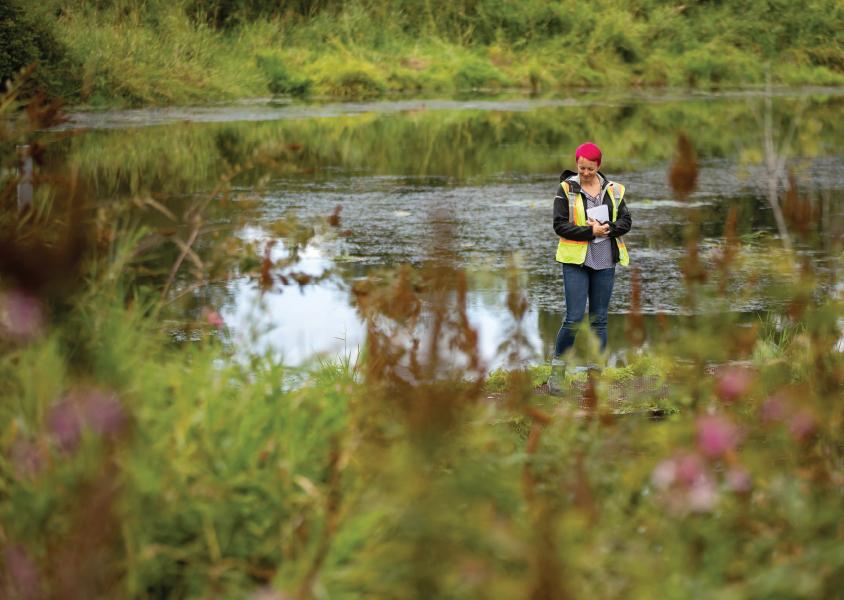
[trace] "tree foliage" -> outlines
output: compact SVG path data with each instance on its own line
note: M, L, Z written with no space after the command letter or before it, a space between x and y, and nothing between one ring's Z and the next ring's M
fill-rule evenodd
M4 83L12 78L20 71L34 64L38 65L34 78L29 81L30 88L46 88L59 95L72 96L79 83L74 63L69 57L67 49L58 39L54 30L55 24L54 20L38 18L39 13L26 8L27 4L12 0L6 0L0 4L0 80Z

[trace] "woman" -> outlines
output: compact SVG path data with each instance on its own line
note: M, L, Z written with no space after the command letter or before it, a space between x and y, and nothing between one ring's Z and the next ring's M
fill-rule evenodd
M553 228L560 238L555 259L562 264L565 293L566 313L565 320L557 335L554 358L562 356L574 344L576 327L583 320L588 298L590 323L599 338L602 352L607 346L607 314L614 281L615 264L629 264L628 253L621 237L630 230L632 222L624 201L624 186L608 180L599 170L603 153L593 142L580 144L575 153L577 173L567 170L562 173L554 205Z

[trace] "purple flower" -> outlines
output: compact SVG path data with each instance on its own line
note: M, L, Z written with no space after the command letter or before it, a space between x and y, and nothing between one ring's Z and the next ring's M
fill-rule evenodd
M38 299L21 291L11 290L0 295L0 333L4 333L9 337L17 339L29 339L36 336L44 329L44 317L42 304Z
M718 458L735 449L740 440L740 434L737 426L727 419L719 416L704 416L697 419L697 441L699 450L706 456L710 458Z
M16 544L12 544L7 547L3 554L6 574L6 579L11 590L11 597L26 600L41 598L40 574L37 566L24 548Z
M97 389L91 389L81 392L82 397L79 403L82 409L83 420L92 431L104 437L115 438L123 429L127 422L127 416L116 394L107 392Z
M50 435L60 449L71 453L78 445L85 428L105 438L114 439L122 432L128 420L125 412L116 394L93 388L80 388L71 392L50 409L47 416L47 424Z
M49 434L55 443L62 451L71 452L75 450L81 438L82 432L82 419L77 407L66 398L52 407L47 413L46 421Z

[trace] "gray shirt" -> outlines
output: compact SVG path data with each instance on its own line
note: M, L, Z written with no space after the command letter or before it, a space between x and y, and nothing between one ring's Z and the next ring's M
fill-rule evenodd
M604 239L600 241L598 239L590 241L587 247L587 254L584 262L584 266L597 270L607 269L613 266L612 249L612 242L608 239ZM591 195L581 188L581 192L585 201L585 208L587 209L598 206L602 204L601 193L597 197Z

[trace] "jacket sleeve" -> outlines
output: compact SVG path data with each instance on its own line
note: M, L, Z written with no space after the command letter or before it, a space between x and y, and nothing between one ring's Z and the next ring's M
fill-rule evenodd
M594 235L591 226L579 226L575 225L569 221L569 217L568 200L563 189L562 184L557 187L557 193L554 200L553 223L553 227L557 236L568 239L578 241L589 241L594 239Z
M632 220L623 198L619 205L617 217L616 221L610 223L610 228L609 237L619 237L629 232L632 226Z

